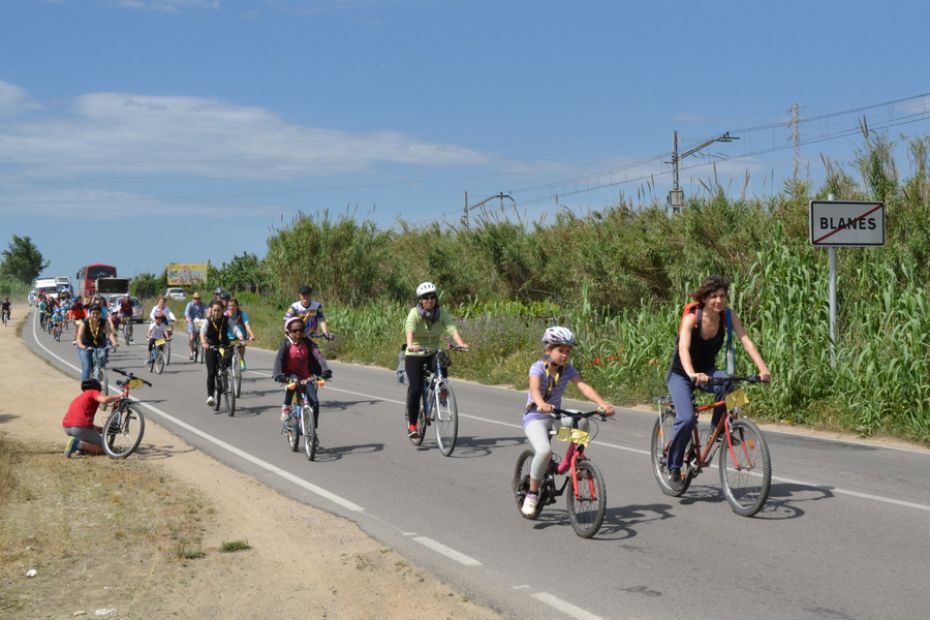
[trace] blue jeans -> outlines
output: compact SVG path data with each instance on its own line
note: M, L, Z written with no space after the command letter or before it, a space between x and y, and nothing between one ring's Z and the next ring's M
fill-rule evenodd
M726 385L699 386L694 384L685 376L672 372L667 377L667 384L674 406L676 414L676 420L673 430L673 435L667 458L667 470L680 469L683 463L684 453L697 419L692 398L693 392L696 388L708 393L713 393L716 401L724 400L726 392ZM714 408L712 423L714 426L726 410L725 404ZM723 371L713 369L704 373L714 377L724 377L728 375Z
M81 365L81 380L84 381L91 378L91 374L93 369L93 352L90 348L83 349L78 347L78 352ZM100 362L102 367L106 367L107 362L108 352L106 348L100 348L99 351Z

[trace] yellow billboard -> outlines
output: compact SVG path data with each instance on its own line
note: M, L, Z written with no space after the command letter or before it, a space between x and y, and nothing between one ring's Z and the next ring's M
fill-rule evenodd
M206 263L202 264L178 263L171 263L166 266L167 285L172 286L180 286L201 285L206 284L207 280L208 265Z

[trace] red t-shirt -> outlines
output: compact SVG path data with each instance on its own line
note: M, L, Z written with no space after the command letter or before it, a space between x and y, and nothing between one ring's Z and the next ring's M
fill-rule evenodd
M309 351L305 342L302 340L296 345L291 345L288 350L284 360L284 374L295 374L301 380L307 380L311 375L308 364L309 358Z
M72 401L66 414L63 419L62 424L63 427L71 427L94 428L93 420L99 406L99 404L96 399L101 393L96 390L86 390Z

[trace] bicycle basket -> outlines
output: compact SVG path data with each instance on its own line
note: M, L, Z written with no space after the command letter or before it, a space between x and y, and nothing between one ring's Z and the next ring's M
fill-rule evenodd
M590 433L581 429L566 427L564 426L559 428L559 431L556 437L561 441L569 441L580 445L587 446L591 439Z
M162 339L156 339L154 342L155 346L156 346L160 347L165 345L166 341L164 338L160 338Z
M138 378L134 378L127 381L127 384L130 389L135 389L140 388L144 385L144 381Z
M726 405L728 409L731 409L743 406L749 402L749 400L745 393L742 389L738 389L726 395Z

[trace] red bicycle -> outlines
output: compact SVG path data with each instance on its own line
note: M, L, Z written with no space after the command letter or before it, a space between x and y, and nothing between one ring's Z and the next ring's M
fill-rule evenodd
M565 497L569 519L576 534L584 538L592 538L600 529L606 510L606 488L602 474L585 452L585 448L595 436L579 428L579 420L600 414L602 421L607 418L598 410L586 412L571 410L555 409L549 416L557 420L563 415L572 418L571 428L562 426L558 432L550 431L550 437L555 434L559 440L572 442L578 445L571 457L569 469L564 472L569 475L559 487L555 478L558 473L558 459L554 454L539 488L539 500L534 514L529 518L536 519L545 505L554 504L571 482L571 492ZM520 454L516 463L512 486L518 511L522 507L526 494L529 489L531 463L534 455L534 451L529 449Z
M705 467L709 466L719 446L724 445L719 452L718 466L722 490L733 511L742 516L753 516L762 508L768 498L771 482L771 462L766 440L756 424L742 415L742 409L748 400L742 390L734 390L723 400L696 407L695 414L711 410L719 405L725 405L728 409L708 435L705 430L704 445L696 423L686 449L681 471L682 479L678 485L673 485L669 480L666 466L669 447L673 437L673 429L676 419L674 405L669 397L658 398L659 416L652 433L651 454L654 475L663 494L678 497L685 493L693 480ZM756 375L712 378L708 384L715 385L762 382Z

